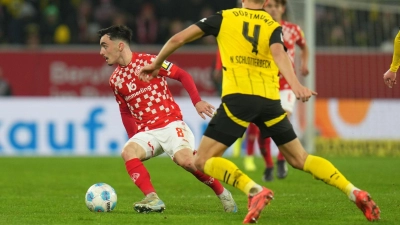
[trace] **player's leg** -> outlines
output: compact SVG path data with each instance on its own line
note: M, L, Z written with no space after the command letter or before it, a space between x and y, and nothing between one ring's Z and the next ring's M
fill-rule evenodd
M258 184L242 171L232 162L225 158L221 157L229 145L234 143L237 138L242 136L248 126L250 121L257 116L260 104L258 104L259 97L243 95L234 95L225 96L222 100L223 102L210 122L201 140L195 160L196 167L200 170L211 176L237 188L249 196L248 212L243 223L252 223L257 222L261 212L274 196L272 191Z
M244 169L247 171L254 171L256 170L256 166L254 162L254 147L255 141L258 135L258 129L256 125L252 123L251 122L249 126L247 129L246 134L246 145L247 143L246 149L246 153L247 153L244 158Z
M213 139L216 137L224 139L228 142L233 143L236 137L226 137L224 133L220 133L216 131L212 131L212 128L208 128L205 133L201 141L199 148L198 153L195 157L195 162L198 169L211 176L237 188L245 193L249 198L248 210L249 211L243 223L252 223L256 222L263 208L268 205L270 200L273 199L273 192L270 190L258 184L242 171L232 162L225 158L221 157L224 152L227 148L227 145Z
M132 137L125 145L121 154L121 155L125 162L126 169L128 173L132 180L138 188L142 191L145 196L145 198L141 201L134 203L134 210L142 213L155 212L161 212L165 209L165 205L162 200L158 197L150 179L150 176L142 161L148 159L157 154L154 148L160 147L154 140L151 135L146 132L141 132Z
M194 164L194 155L197 151L194 151L194 136L190 128L182 121L177 121L169 124L162 129L157 130L157 135L160 144L164 150L173 160L177 164L197 178L201 182L211 188L220 200L226 212L237 212L237 206L230 192L222 186L222 184L217 180L210 176L205 174L196 168Z
M233 155L231 155L235 158L238 158L241 154L243 142L243 139L245 139L245 134L244 136L237 139L233 145Z
M315 179L321 180L327 184L336 187L346 194L350 200L354 202L363 212L366 218L371 221L380 219L380 212L378 207L367 192L359 189L349 182L337 168L330 162L326 159L308 154L304 149L292 128L291 129L280 134L272 136L273 140L277 144L279 149L284 155L289 164L296 168L312 174Z
M206 185L212 189L216 195L220 200L224 208L224 212L237 212L237 206L229 190L225 189L219 181L208 175L202 172L195 167L194 162L193 150L189 149L190 148L186 148L178 151L174 154L174 161L180 166L184 169L192 174L198 180Z
M296 96L295 95L291 89L280 90L281 104L282 107L286 113L288 119L290 119L295 105L296 100ZM288 171L285 158L283 154L279 151L277 157L277 176L280 180L286 177L288 173Z
M263 181L271 181L273 180L273 176L274 164L272 159L271 148L271 138L262 138L259 134L258 143L259 141L260 151L262 155L266 166L262 177Z

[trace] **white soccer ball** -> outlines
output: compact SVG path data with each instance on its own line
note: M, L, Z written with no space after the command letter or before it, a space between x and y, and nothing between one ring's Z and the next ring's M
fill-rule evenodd
M117 202L117 195L114 189L109 185L105 183L96 183L90 187L86 193L85 197L85 201L86 205L90 211L95 212L109 212L113 210L116 206Z

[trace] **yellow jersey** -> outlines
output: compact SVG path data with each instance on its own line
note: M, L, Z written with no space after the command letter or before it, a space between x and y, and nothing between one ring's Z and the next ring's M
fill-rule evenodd
M279 100L279 71L273 59L269 46L274 43L278 42L283 44L282 31L280 24L273 20L271 16L262 9L258 10L242 8L233 8L235 9L224 10L213 16L203 19L196 23L203 31L207 35L211 34L216 36L221 57L223 68L222 97L231 94L242 94L255 95L270 99Z

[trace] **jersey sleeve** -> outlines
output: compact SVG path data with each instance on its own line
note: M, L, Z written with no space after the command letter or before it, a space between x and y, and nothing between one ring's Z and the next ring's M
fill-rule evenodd
M173 79L174 79L175 74L178 69L179 68L172 63L166 60L164 60L158 74L160 76L164 76L169 77ZM152 63L155 60L156 56L157 55L147 55L147 57L143 57L143 59L147 61L148 64Z
M222 20L222 13L221 11L209 17L201 19L201 20L194 24L196 25L205 33L204 36L212 35L216 37L218 34L221 26Z
M400 66L400 31L399 31L394 40L394 48L392 62L390 68L391 71L393 72L397 72L397 71Z
M305 38L304 33L300 27L301 26L296 25L296 31L298 34L298 40L297 38L296 43L299 47L303 47L306 43L306 42Z
M130 112L129 108L124 99L116 90L114 85L110 83L110 87L112 88L117 104L118 103L120 111L121 119L126 131L129 138L130 138L137 133L137 126L135 120L132 116Z
M282 27L280 26L276 28L273 32L270 38L269 43L270 46L275 43L280 43L284 46L285 46L283 40L283 38ZM286 51L286 46L285 49Z

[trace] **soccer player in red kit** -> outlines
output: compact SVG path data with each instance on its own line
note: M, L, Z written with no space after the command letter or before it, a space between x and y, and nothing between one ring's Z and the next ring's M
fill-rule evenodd
M199 115L205 119L204 114L211 117L214 107L206 102L201 100L191 76L186 72L170 62L164 61L163 68L159 71L159 76L149 83L138 80L138 73L143 66L151 63L155 59L154 55L136 53L131 51L129 44L133 33L127 26L112 26L98 31L101 49L100 53L109 65L117 64L117 67L111 76L109 82L119 105L122 121L130 139L126 143L122 150L121 155L125 162L126 169L133 182L143 193L146 197L142 200L133 204L135 210L141 213L156 212L162 212L165 208L164 202L158 197L150 179L150 175L142 162L165 152L177 164L192 174L200 181L212 188L222 203L226 212L237 212L237 207L230 192L222 186L218 180L205 174L197 169L194 164L194 134L183 120L181 110L171 95L165 76L180 81L188 92Z

